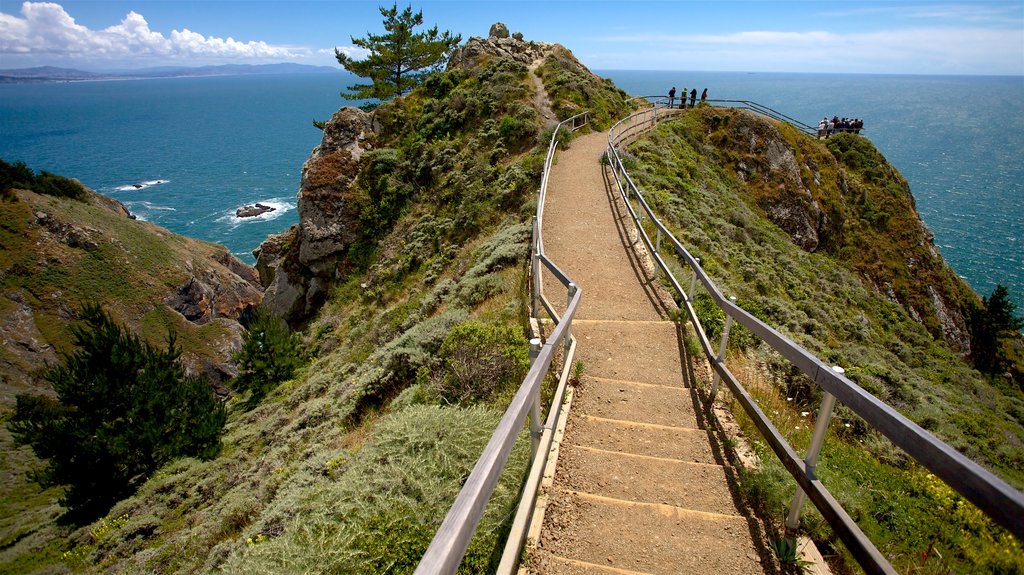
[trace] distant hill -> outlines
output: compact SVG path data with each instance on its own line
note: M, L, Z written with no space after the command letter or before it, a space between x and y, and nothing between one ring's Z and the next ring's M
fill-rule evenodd
M315 66L292 63L279 63L258 65L236 64L194 67L159 67L130 70L96 72L48 66L18 69L10 69L0 70L0 83L36 83L113 80L157 78L233 75L283 74L310 73L337 73L339 68L328 66Z

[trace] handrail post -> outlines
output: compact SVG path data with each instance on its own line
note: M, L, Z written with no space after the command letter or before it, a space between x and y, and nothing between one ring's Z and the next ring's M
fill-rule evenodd
M825 438L830 420L832 416L836 398L830 392L824 392L816 423L805 459L806 474L810 479L814 479L817 461ZM786 530L795 531L799 528L801 509L807 498L806 493L798 486L787 517L785 523ZM842 376L846 371L841 367L833 365L832 370Z
M536 215L533 218L533 247L532 260L533 292L531 300L531 317L538 318L538 301L541 295L540 268L540 252L538 239L538 219Z
M541 404L540 389L539 386L532 399L532 404L530 414L531 459L535 457L538 451L543 431L543 424L541 420ZM540 354L542 347L541 338L532 338L529 343L529 357L531 366Z
M695 296L696 285L697 277L697 271L696 267L700 265L700 258L694 258L697 266L691 266L691 271L692 271L690 287L689 294L686 298L692 303Z
M571 318L565 332L565 336L563 358L568 357L568 353L572 337L572 329ZM574 282L570 282L567 288L568 295L567 296L567 310L570 305L577 292L578 289Z
M657 235L656 233L655 252L660 254L660 246L662 238L661 227L656 227Z
M716 360L716 364L721 364L724 360L730 331L732 326L733 320L732 315L726 314L726 321L720 344L719 352ZM721 377L717 370L714 370L713 383L712 385L711 396L712 401L716 397ZM734 305L736 301L736 296L730 296L730 300Z

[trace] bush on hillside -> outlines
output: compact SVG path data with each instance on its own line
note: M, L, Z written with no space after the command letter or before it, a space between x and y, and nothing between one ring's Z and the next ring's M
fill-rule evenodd
M37 175L23 162L16 162L13 166L0 158L0 191L5 197L9 197L10 190L17 188L27 189L41 194L80 200L84 200L86 196L86 190L81 184L73 180L44 171L42 171Z
M234 388L240 392L251 391L249 403L255 405L280 383L292 378L296 369L302 365L302 358L298 339L290 330L284 321L263 308L257 310L247 325L247 329L243 337L242 349L234 357L239 363L239 373L234 382Z
M457 404L492 399L499 393L522 380L529 367L529 344L523 335L511 327L489 325L473 321L469 321L454 326L444 341L439 352L441 359L441 371L431 382L435 392L444 402Z
M155 349L127 333L96 305L87 305L82 312L83 324L71 328L76 351L65 356L63 364L49 369L44 376L58 397L22 395L17 398L17 408L9 426L18 442L30 445L38 457L48 460L45 468L32 477L43 486L69 485L60 503L85 520L103 514L114 502L131 494L149 475L168 462L181 456L212 457L220 450L220 433L226 418L225 410L206 380L185 374L172 332L166 350Z
M975 367L984 372L991 373L998 372L1006 362L1002 349L1002 341L1012 336L1012 332L1019 330L1024 326L1024 319L1015 314L1016 305L1009 299L1008 289L1002 285L997 285L989 297L982 299L982 303L971 310L970 317L970 327L972 338L972 357Z

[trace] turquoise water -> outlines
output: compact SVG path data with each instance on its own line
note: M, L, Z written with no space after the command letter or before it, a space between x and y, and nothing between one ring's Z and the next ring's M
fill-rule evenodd
M123 201L135 215L181 234L221 243L248 262L254 261L250 253L269 234L280 232L297 223L296 198L302 165L323 134L310 123L314 119L326 120L344 102L338 95L353 77L328 74L214 77L0 86L0 157L10 162L23 160L31 167L77 178L95 190ZM278 209L258 217L241 219L233 216L237 207L260 202Z
M265 237L298 222L295 199L302 164L321 136L310 120L327 118L345 102L337 95L354 78L341 74L160 79L133 81L32 85L0 85L0 156L8 161L24 161L32 167L78 178L96 190L121 200L137 215L182 234L222 243L245 260ZM710 98L753 100L813 126L824 114L864 118L865 133L910 182L917 206L947 261L981 293L987 295L998 282L1008 286L1019 309L1024 310L1024 105L1024 78L623 71L600 71L631 94L663 94L670 86L708 88ZM273 205L279 210L257 218L241 220L233 216L236 207L257 202Z

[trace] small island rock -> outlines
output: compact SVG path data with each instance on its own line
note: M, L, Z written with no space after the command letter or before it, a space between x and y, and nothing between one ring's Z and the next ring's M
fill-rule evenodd
M259 216L264 213L275 211L277 208L259 203L254 204L256 205L246 205L241 207L236 210L236 217L242 218Z

